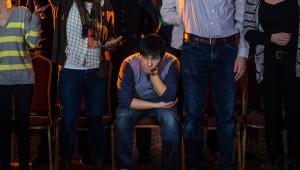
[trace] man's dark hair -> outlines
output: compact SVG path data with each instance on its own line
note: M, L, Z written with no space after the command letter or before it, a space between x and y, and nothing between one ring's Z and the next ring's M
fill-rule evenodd
M161 59L164 55L165 51L166 48L165 43L163 39L157 35L153 34L152 34L145 36L140 42L139 44L140 50L141 55L146 56L144 57L151 55L149 56L158 57L158 55Z

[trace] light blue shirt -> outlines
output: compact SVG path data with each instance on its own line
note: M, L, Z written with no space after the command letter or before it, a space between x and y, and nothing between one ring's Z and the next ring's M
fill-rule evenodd
M240 33L240 42L238 48L238 56L244 57L248 57L249 50L249 46L247 42L246 42L242 33L244 15L245 7L245 0L179 0L179 14L183 22L185 32L189 33L203 37L210 38L221 38L228 37L237 33Z

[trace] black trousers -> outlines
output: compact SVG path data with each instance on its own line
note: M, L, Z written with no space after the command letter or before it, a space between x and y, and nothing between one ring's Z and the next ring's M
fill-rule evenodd
M299 156L299 130L297 133L297 127L300 122L300 118L299 105L297 108L297 104L300 100L299 89L300 91L299 81L296 81L295 71L296 55L296 51L281 52L279 53L274 50L265 50L264 73L264 79L262 83L263 98L265 115L266 137L267 146L269 157L272 161L283 155L283 138L281 133L284 127L288 132L288 157L291 159L297 159Z
M30 155L30 145L29 122L29 114L30 114L32 98L34 86L30 84L25 85L0 85L0 165L3 170L10 170L11 148L11 134L14 126L18 142L19 160L20 166L19 170L28 170ZM13 111L14 113L15 120L13 124Z

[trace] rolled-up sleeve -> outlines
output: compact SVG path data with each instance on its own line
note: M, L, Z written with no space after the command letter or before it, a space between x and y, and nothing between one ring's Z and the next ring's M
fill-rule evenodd
M117 85L118 91L118 101L119 107L128 108L129 108L133 99L134 82L134 78L133 71L129 63L125 61L121 65L118 77Z
M29 46L31 48L35 48L38 44L40 40L40 33L41 23L39 15L34 13L34 14L31 15L30 11L27 9L26 8L25 15L25 19L24 23L25 25L25 38L26 42Z

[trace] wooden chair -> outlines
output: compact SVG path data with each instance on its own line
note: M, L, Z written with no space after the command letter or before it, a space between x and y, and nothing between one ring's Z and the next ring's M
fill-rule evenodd
M106 115L102 116L102 121L105 128L110 128L111 130L111 141L114 141L113 124L113 119L111 111L110 94L111 81L112 71L112 63L109 61L105 61L103 62L108 62L108 75L107 96L108 106L107 111L108 109L108 115ZM59 133L61 128L62 122L62 117L60 116L56 119L55 124L55 139L56 137L55 146L55 159L54 164L55 170L58 170L59 147ZM87 131L88 129L88 121L87 117L81 116L78 123L76 131ZM112 156L111 154L112 164L112 170L116 169L115 168L115 163L114 154L115 152L114 145L111 145L111 150ZM85 108L84 103L82 100L81 108L81 112L85 112ZM59 101L57 105L58 110L60 110L60 115L62 115L63 114L61 110L61 106ZM61 71L61 67L60 69L59 74Z
M30 129L37 130L43 130L47 129L48 141L48 146L49 166L49 170L53 170L53 164L52 157L53 159L52 151L51 132L52 122L51 115L50 92L52 72L52 64L50 60L42 56L38 55L33 55L32 57L32 61L33 67L35 74L35 84L33 97L32 102L30 121ZM46 115L42 115L38 113L42 113L45 114L46 112Z

